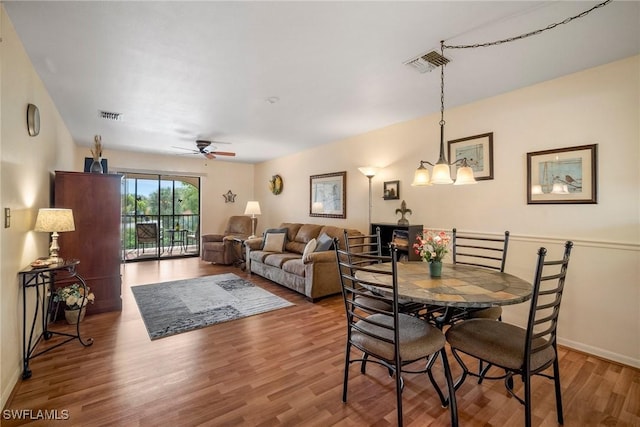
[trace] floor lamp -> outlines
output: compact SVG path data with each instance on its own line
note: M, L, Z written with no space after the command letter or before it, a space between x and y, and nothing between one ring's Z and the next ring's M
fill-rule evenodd
M369 194L368 215L368 219L369 227L371 224L372 200L372 178L377 174L378 168L370 166L360 167L357 169L364 175L368 178L369 188Z
M258 201L248 201L245 210L244 215L251 215L252 233L249 239L256 238L255 232L256 226L256 216L261 214L260 206Z

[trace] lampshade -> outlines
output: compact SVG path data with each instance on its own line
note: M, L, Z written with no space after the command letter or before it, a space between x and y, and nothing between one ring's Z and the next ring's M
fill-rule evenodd
M454 183L450 176L450 171L449 164L445 163L439 163L434 166L433 171L431 182L433 184L449 184Z
M371 178L375 176L379 169L376 167L370 166L367 166L363 167L359 167L358 170L364 175L369 178Z
M248 201L245 210L244 214L247 215L260 215L261 213L260 206L258 201Z
M75 231L75 227L72 209L48 208L41 208L38 213L34 230L40 232L66 232Z
M414 175L414 179L411 185L414 186L431 186L429 171L421 161L419 168L417 168Z
M478 184L474 177L474 173L472 168L468 166L464 166L457 169L457 176L454 185L459 185Z

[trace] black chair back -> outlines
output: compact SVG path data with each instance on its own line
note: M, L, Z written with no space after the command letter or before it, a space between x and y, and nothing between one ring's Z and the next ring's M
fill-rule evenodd
M346 229L344 232L345 247L347 252L355 253L359 253L367 255L380 256L382 255L382 246L379 227L376 228L376 233L368 235L349 235Z
M550 347L556 348L556 338L558 319L568 265L573 244L571 241L566 241L563 258L559 260L545 260L547 251L544 247L539 249L528 321L525 348L526 359L524 369L527 370L531 369L531 361L539 353ZM542 368L538 367L535 371L540 371L551 365L551 361Z
M452 233L452 249L453 263L467 265L484 267L504 272L506 261L509 239L509 231L505 231L504 236L499 238L482 237L469 233L459 233L455 227Z
M340 275L342 293L344 298L349 330L359 320L363 320L367 316L375 313L393 317L395 311L397 315L397 264L395 256L372 255L364 252L354 252L339 249L338 245L334 244ZM374 272L382 276L390 276L392 285L387 286L380 283L373 283L356 277L359 272ZM391 311L380 309L378 305L362 303L363 299L357 297L370 298L383 303L387 303ZM380 263L391 263L391 271L382 271L371 266ZM381 289L387 288L389 296L385 296L378 292L372 294L371 285ZM396 253L395 248L392 254Z

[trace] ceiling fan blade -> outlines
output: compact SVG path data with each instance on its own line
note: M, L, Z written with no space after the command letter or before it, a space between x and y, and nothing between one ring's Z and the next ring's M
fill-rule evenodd
M218 155L227 156L234 156L237 154L233 152L232 152L212 151L211 153Z
M199 151L187 148L182 147L172 146L172 148L184 150L189 151L193 153L199 153Z
M202 154L208 159L215 159L215 155L211 154L213 153L206 152Z

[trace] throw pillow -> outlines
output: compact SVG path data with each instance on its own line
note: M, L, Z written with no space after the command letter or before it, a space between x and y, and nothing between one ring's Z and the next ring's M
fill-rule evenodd
M284 249L286 238L286 233L280 233L270 232L266 234L265 241L263 249L264 251L273 252L277 252L281 253Z
M317 242L315 238L313 238L307 243L303 252L302 259L303 261L307 259L309 254L313 252L316 248L317 244Z
M288 228L271 228L265 230L263 236L263 238L261 250L266 250L264 249L265 245L268 232L269 233L284 233L285 235L285 243L282 245L286 244Z
M317 245L315 251L316 252L326 251L332 249L333 245L333 239L325 233L323 233L318 237L317 241Z

